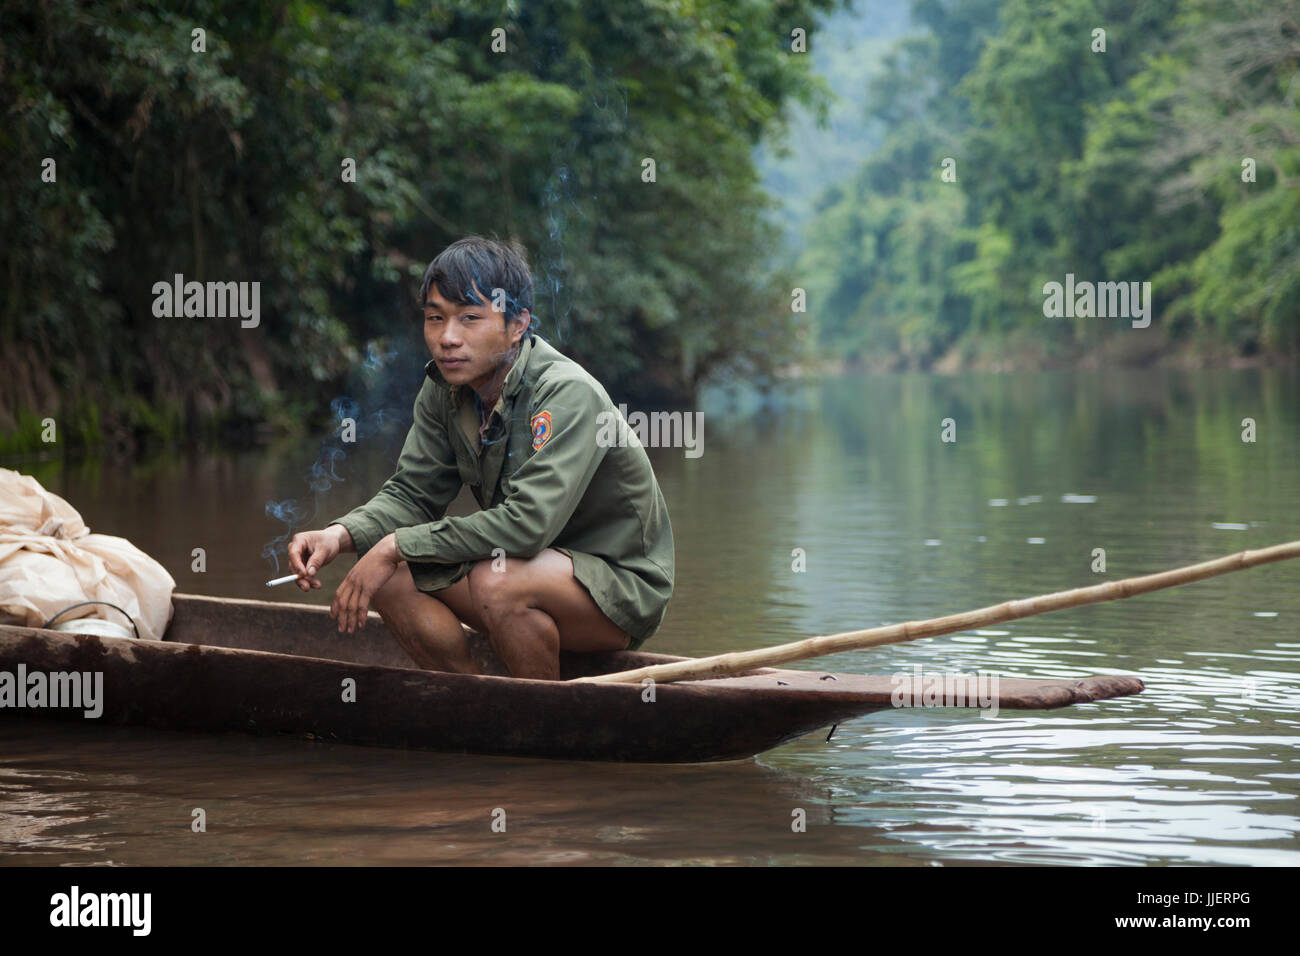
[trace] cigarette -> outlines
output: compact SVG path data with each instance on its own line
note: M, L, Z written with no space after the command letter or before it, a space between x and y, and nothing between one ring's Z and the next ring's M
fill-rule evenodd
M265 586L270 587L275 586L297 580L304 576L299 575L295 573L267 581Z

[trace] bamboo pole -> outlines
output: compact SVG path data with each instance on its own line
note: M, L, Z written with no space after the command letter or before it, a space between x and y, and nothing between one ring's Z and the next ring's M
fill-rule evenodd
M1181 568L989 606L975 610L929 619L815 637L772 647L650 666L621 672L578 678L571 682L610 683L639 683L648 678L658 683L715 677L841 652L903 642L967 630L1054 611L1138 595L1268 563L1300 557L1300 540L1253 551L1249 550Z

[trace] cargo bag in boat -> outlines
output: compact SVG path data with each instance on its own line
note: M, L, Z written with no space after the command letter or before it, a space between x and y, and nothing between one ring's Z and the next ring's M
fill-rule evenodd
M141 639L160 640L171 618L174 580L163 566L122 537L91 533L78 512L60 497L45 490L34 478L0 467L0 623L39 627L70 606L81 602L104 602L115 605L131 618ZM95 618L128 626L122 613L101 603L71 609L57 618L59 623L84 618Z

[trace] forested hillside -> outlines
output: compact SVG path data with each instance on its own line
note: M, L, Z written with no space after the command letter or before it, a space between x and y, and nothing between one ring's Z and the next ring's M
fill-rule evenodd
M1300 3L1259 0L1059 0L916 0L911 7L917 34L900 43L869 91L869 113L886 128L885 140L851 177L824 193L798 271L805 280L822 350L876 367L1009 367L1099 360L1142 363L1165 357L1187 362L1231 361L1242 356L1294 361L1300 342ZM1047 318L1043 287L1068 275L1092 282L1150 282L1154 321L1145 329L1115 318Z
M759 185L752 152L791 98L813 102L818 88L805 57L791 52L791 30L814 31L835 0L690 0L574 0L525 4L435 0L431 3L89 2L0 2L0 136L7 186L0 208L0 266L5 292L0 310L0 452L39 447L40 421L54 416L72 446L233 426L283 428L314 419L349 382L366 356L394 356L385 371L416 386L422 356L414 294L423 266L447 243L470 232L518 238L532 254L541 332L588 366L620 398L687 402L704 376L723 368L763 368L788 327L790 278L767 269L779 231L762 217L771 202ZM260 282L261 322L155 316L152 287L178 273L188 281Z

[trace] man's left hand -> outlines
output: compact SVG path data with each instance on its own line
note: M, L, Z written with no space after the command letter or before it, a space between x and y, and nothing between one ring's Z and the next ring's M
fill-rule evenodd
M357 628L364 628L367 618L371 599L390 579L403 559L397 548L395 534L391 532L369 550L354 566L337 589L330 608L330 616L338 620L340 633L354 633Z

